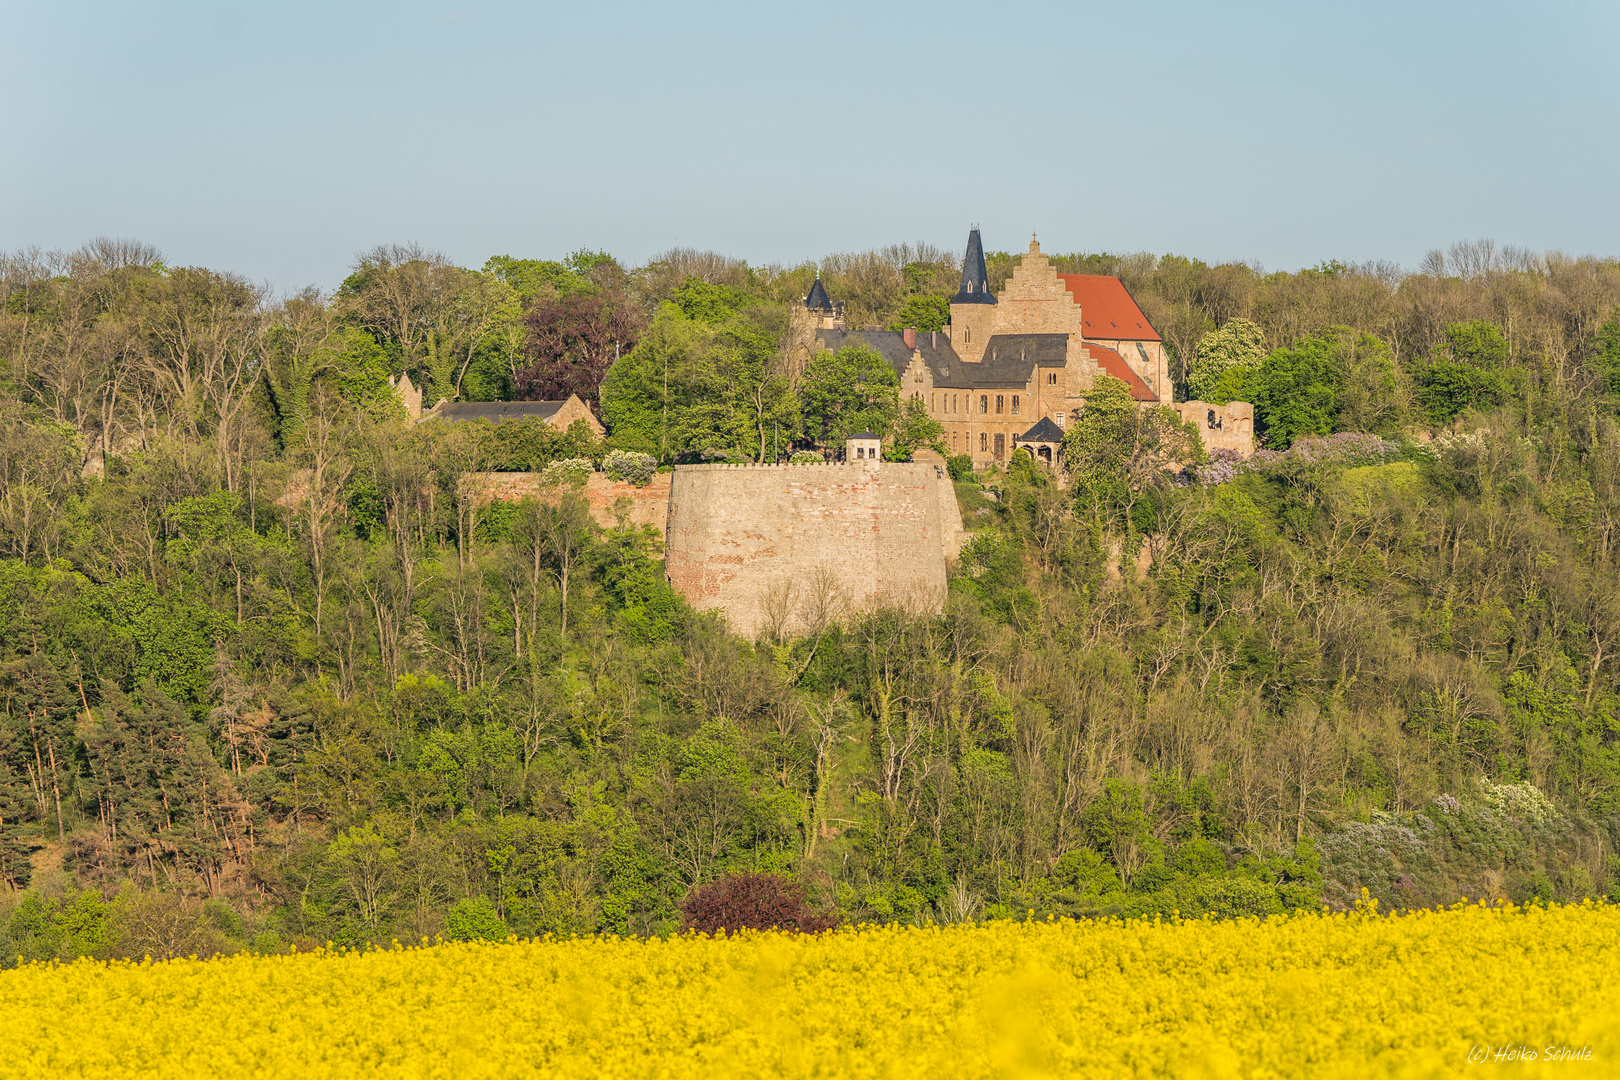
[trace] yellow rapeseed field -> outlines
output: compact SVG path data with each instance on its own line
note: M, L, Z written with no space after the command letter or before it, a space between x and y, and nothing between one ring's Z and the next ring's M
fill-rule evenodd
M587 1077L1450 1076L1506 1070L1537 1075L1620 1076L1620 908L1590 904L1526 910L1477 906L1385 918L1356 914L1231 921L996 923L940 929L859 927L810 938L768 933L721 939L533 941L157 963L38 965L0 973L0 1071L9 1076L510 1076Z

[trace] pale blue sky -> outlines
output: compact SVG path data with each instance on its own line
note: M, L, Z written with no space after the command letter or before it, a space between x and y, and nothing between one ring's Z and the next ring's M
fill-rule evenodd
M633 264L677 244L716 249L763 264L920 239L960 249L970 222L981 223L988 247L1018 250L1037 229L1047 250L1174 251L1210 260L1256 259L1270 269L1379 258L1414 265L1427 249L1474 237L1539 249L1620 255L1620 3L812 3L765 5L314 3L0 3L0 248L74 246L98 234L139 238L160 247L172 262L236 270L282 287L335 286L358 251L384 241L420 241L474 267L492 254L555 258L582 246L604 248Z

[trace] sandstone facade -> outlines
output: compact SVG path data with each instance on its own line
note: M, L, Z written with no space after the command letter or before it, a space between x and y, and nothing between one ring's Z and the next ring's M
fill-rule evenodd
M945 596L947 563L956 557L964 535L953 485L942 466L932 463L889 463L865 461L823 465L691 465L674 469L668 513L666 571L670 583L698 610L720 609L733 629L751 638L770 632L799 632L822 621L887 604L928 611L940 611Z
M1192 412L1175 403L1165 345L1118 277L1058 273L1035 239L999 295L990 293L982 244L977 228L970 233L960 290L950 301L950 327L943 333L868 330L856 332L816 322L807 297L805 313L794 312L795 354L808 350L804 342L813 336L816 347L831 349L858 342L875 348L889 360L900 377L901 397L919 399L942 427L950 453L970 455L976 466L1003 463L1044 422L1063 430L1080 411L1099 376L1122 380L1141 409L1169 405L1197 423L1208 449L1230 449L1246 457L1253 449L1252 407L1240 402L1218 408L1200 403Z

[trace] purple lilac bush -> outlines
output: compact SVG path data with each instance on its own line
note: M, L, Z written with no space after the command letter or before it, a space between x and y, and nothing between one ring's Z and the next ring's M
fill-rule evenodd
M1194 478L1203 485L1210 486L1228 482L1245 472L1266 473L1293 468L1317 465L1355 466L1384 464L1400 456L1402 449L1399 443L1369 433L1339 433L1327 437L1299 439L1286 451L1259 449L1246 461L1230 450L1215 450L1208 463L1191 470Z

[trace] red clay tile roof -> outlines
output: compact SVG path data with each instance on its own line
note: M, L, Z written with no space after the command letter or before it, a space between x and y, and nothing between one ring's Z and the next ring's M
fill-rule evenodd
M1083 337L1107 340L1127 340L1160 341L1159 337L1117 276L1067 274L1059 276L1082 309Z
M1126 383L1134 400L1148 402L1155 402L1159 399L1137 374L1115 350L1086 341L1085 348L1101 369L1102 373L1120 380Z

